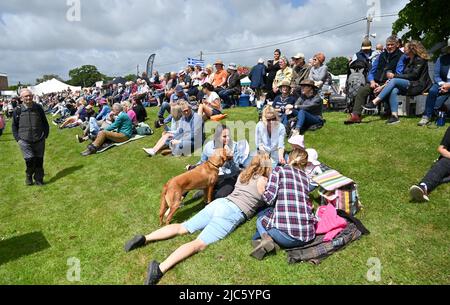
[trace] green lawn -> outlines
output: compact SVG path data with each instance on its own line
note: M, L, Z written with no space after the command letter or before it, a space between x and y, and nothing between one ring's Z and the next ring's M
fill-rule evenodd
M147 264L151 259L162 260L184 242L192 240L196 236L185 236L153 244L127 254L123 250L124 242L137 233L147 233L158 228L159 195L163 184L171 177L183 172L186 164L195 162L198 158L147 157L141 148L156 143L161 130L151 137L112 149L102 154L85 158L79 154L86 147L76 142L75 135L81 129L57 130L52 124L45 157L46 179L47 185L41 188L24 186L24 163L18 146L13 139L9 122L0 144L0 284L72 284L66 279L68 258L75 257L81 261L81 281L74 284L143 284ZM357 182L364 209L358 216L372 233L333 255L317 266L304 263L288 266L285 253L281 251L263 261L257 261L249 256L251 250L250 239L255 229L255 219L240 227L227 238L175 267L162 279L161 284L372 284L366 279L368 258L379 258L382 265L381 284L450 284L449 234L450 184L439 187L431 196L431 202L426 204L409 203L408 188L423 176L437 156L436 149L446 129L417 128L417 118L403 119L400 125L388 126L376 117L369 118L370 123L346 127L342 123L346 115L340 113L326 113L327 124L323 129L306 135L306 145L317 149L321 161L337 169ZM251 120L258 117L253 107L229 110L229 120ZM199 200L179 210L174 220L180 222L195 214L204 205ZM156 112L152 108L149 122L154 120Z

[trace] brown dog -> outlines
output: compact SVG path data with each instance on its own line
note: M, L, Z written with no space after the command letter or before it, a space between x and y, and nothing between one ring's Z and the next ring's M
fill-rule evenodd
M185 192L196 189L204 190L205 198L205 202L209 204L212 200L213 192L214 187L218 180L219 168L223 166L225 162L232 159L232 156L228 154L226 149L222 148L215 150L213 155L204 163L187 172L184 173L169 180L164 186L161 195L159 218L160 218L160 225L162 225L164 216L167 210L169 210L165 223L169 224L174 214L179 207L182 201L182 197Z

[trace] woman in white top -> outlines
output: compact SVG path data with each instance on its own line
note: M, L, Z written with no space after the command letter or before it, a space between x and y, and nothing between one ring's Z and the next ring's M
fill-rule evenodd
M205 83L202 87L203 87L203 92L204 94L203 101L199 104L198 113L201 116L205 119L210 119L212 116L222 114L222 109L221 100L218 94L214 91L214 87L209 83Z

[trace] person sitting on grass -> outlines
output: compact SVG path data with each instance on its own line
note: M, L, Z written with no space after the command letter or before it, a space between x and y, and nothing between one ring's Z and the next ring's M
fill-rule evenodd
M295 102L295 101L294 97L290 95L291 89L291 83L285 80L280 83L279 88L280 86L281 95L276 96L274 101L272 105L277 112L278 112L281 117L281 122L287 129L288 123L288 118L285 112L287 105L289 105L294 106Z
M434 114L441 109L445 108L446 101L450 99L450 37L448 40L447 47L442 50L446 53L444 55L440 56L436 62L434 70L434 79L435 83L430 89L426 101L425 111L423 116L421 120L419 121L418 126L424 126L429 124Z
M308 153L303 149L292 151L289 157L289 163L285 166L278 166L274 168L270 176L262 199L269 205L273 205L261 214L256 223L258 233L254 236L252 244L254 248L250 255L260 260L267 254L274 251L277 245L287 248L301 247L312 241L315 237L315 227L316 219L313 213L313 207L309 197L309 185L308 178L304 170L308 161Z
M198 113L205 121L211 118L211 116L218 115L222 114L222 109L221 100L218 94L214 91L214 87L208 83L203 84L203 90L204 94L203 101L199 104Z
M213 154L216 149L226 147L233 159L225 163L219 170L219 178L214 189L213 197L214 199L221 198L228 196L234 189L237 179L243 168L248 167L249 157L249 146L247 141L243 140L236 142L231 139L231 132L228 126L219 123L214 134L214 139L205 144L202 153L200 161L195 165L188 165L186 169L190 170L206 162ZM204 194L202 190L198 190L193 197L194 199L201 198Z
M410 189L410 196L414 201L419 202L429 201L428 195L441 184L446 182L450 182L450 126L446 132L440 146L438 147L438 151L440 154L438 161L434 164L426 175L418 185L413 185Z
M153 151L154 152L161 150L161 155L186 156L191 154L202 146L203 142L203 119L196 113L194 113L189 103L185 101L180 101L178 104L180 105L183 117L181 118L178 129L174 132L167 146L163 145L163 147L155 147ZM159 145L164 144L161 139ZM153 152L151 151L145 151L148 153ZM167 138L166 141L170 138Z
M85 121L87 115L86 106L86 102L84 99L80 99L77 103L77 109L74 115L68 118L57 128L62 129L66 127L74 127L79 125Z
M171 123L170 128L165 124L165 130L162 134L161 138L157 142L152 148L142 148L149 156L153 156L162 150L167 149L169 146L171 141L174 137L174 135L179 128L182 116L181 105L174 105L171 109L170 114L171 112L172 119Z
M256 126L255 137L256 146L259 152L267 152L270 156L275 167L278 164L285 164L284 153L285 145L284 145L286 133L285 127L280 121L278 114L272 106L267 106L263 109L262 116L262 121L258 122Z
M125 113L127 113L127 114L131 120L134 126L137 126L138 124L138 122L136 114L131 105L130 102L126 101L122 101L121 104Z
M132 122L128 115L124 112L121 104L115 103L112 109L112 113L117 116L114 122L104 130L100 131L97 136L95 141L87 147L87 149L81 155L86 156L96 153L106 141L107 139L113 142L120 143L127 141L132 137L132 133L133 129Z
M432 84L428 69L428 61L430 58L427 51L421 43L417 41L412 41L405 44L406 66L401 74L388 73L387 76L389 80L386 86L382 90L380 94L370 103L365 108L370 110L375 108L381 101L388 100L391 111L391 117L386 122L386 124L392 125L400 122L398 115L398 109L399 105L398 98L399 94L410 96L416 96L428 91Z
M208 245L210 245L224 238L237 228L241 224L250 219L254 216L257 210L263 206L262 197L267 182L267 178L271 171L271 162L269 156L264 153L254 157L249 167L240 174L234 190L229 196L215 200L209 204L202 210L189 220L181 224L171 224L155 231L146 236L140 235L136 236L125 244L125 251L128 252L151 243L172 238L179 235L192 234L197 231L203 230L198 237L193 241L182 245L161 263L154 260L150 262L146 279L144 284L151 285L156 285L168 271L178 263L195 254L206 249Z
M96 120L98 121L105 121L108 115L111 111L111 108L110 108L106 99L102 98L98 103L100 109L98 115L96 116ZM102 122L100 122L99 124L100 126Z
M297 121L294 129L291 136L302 134L309 129L314 129L314 126L321 127L324 123L322 116L323 107L323 103L317 91L318 88L315 85L314 81L310 80L303 80L300 84L302 94L296 102L291 114L289 114L297 117ZM289 112L291 111L291 107L287 107Z

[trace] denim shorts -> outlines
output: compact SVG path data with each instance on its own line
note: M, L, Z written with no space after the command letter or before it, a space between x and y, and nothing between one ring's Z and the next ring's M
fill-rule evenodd
M202 210L186 222L181 225L191 234L197 231L202 230L198 238L206 244L208 245L218 241L224 238L233 231L238 226L245 221L245 216L241 210L231 201L226 198L221 198L215 200L209 204Z

